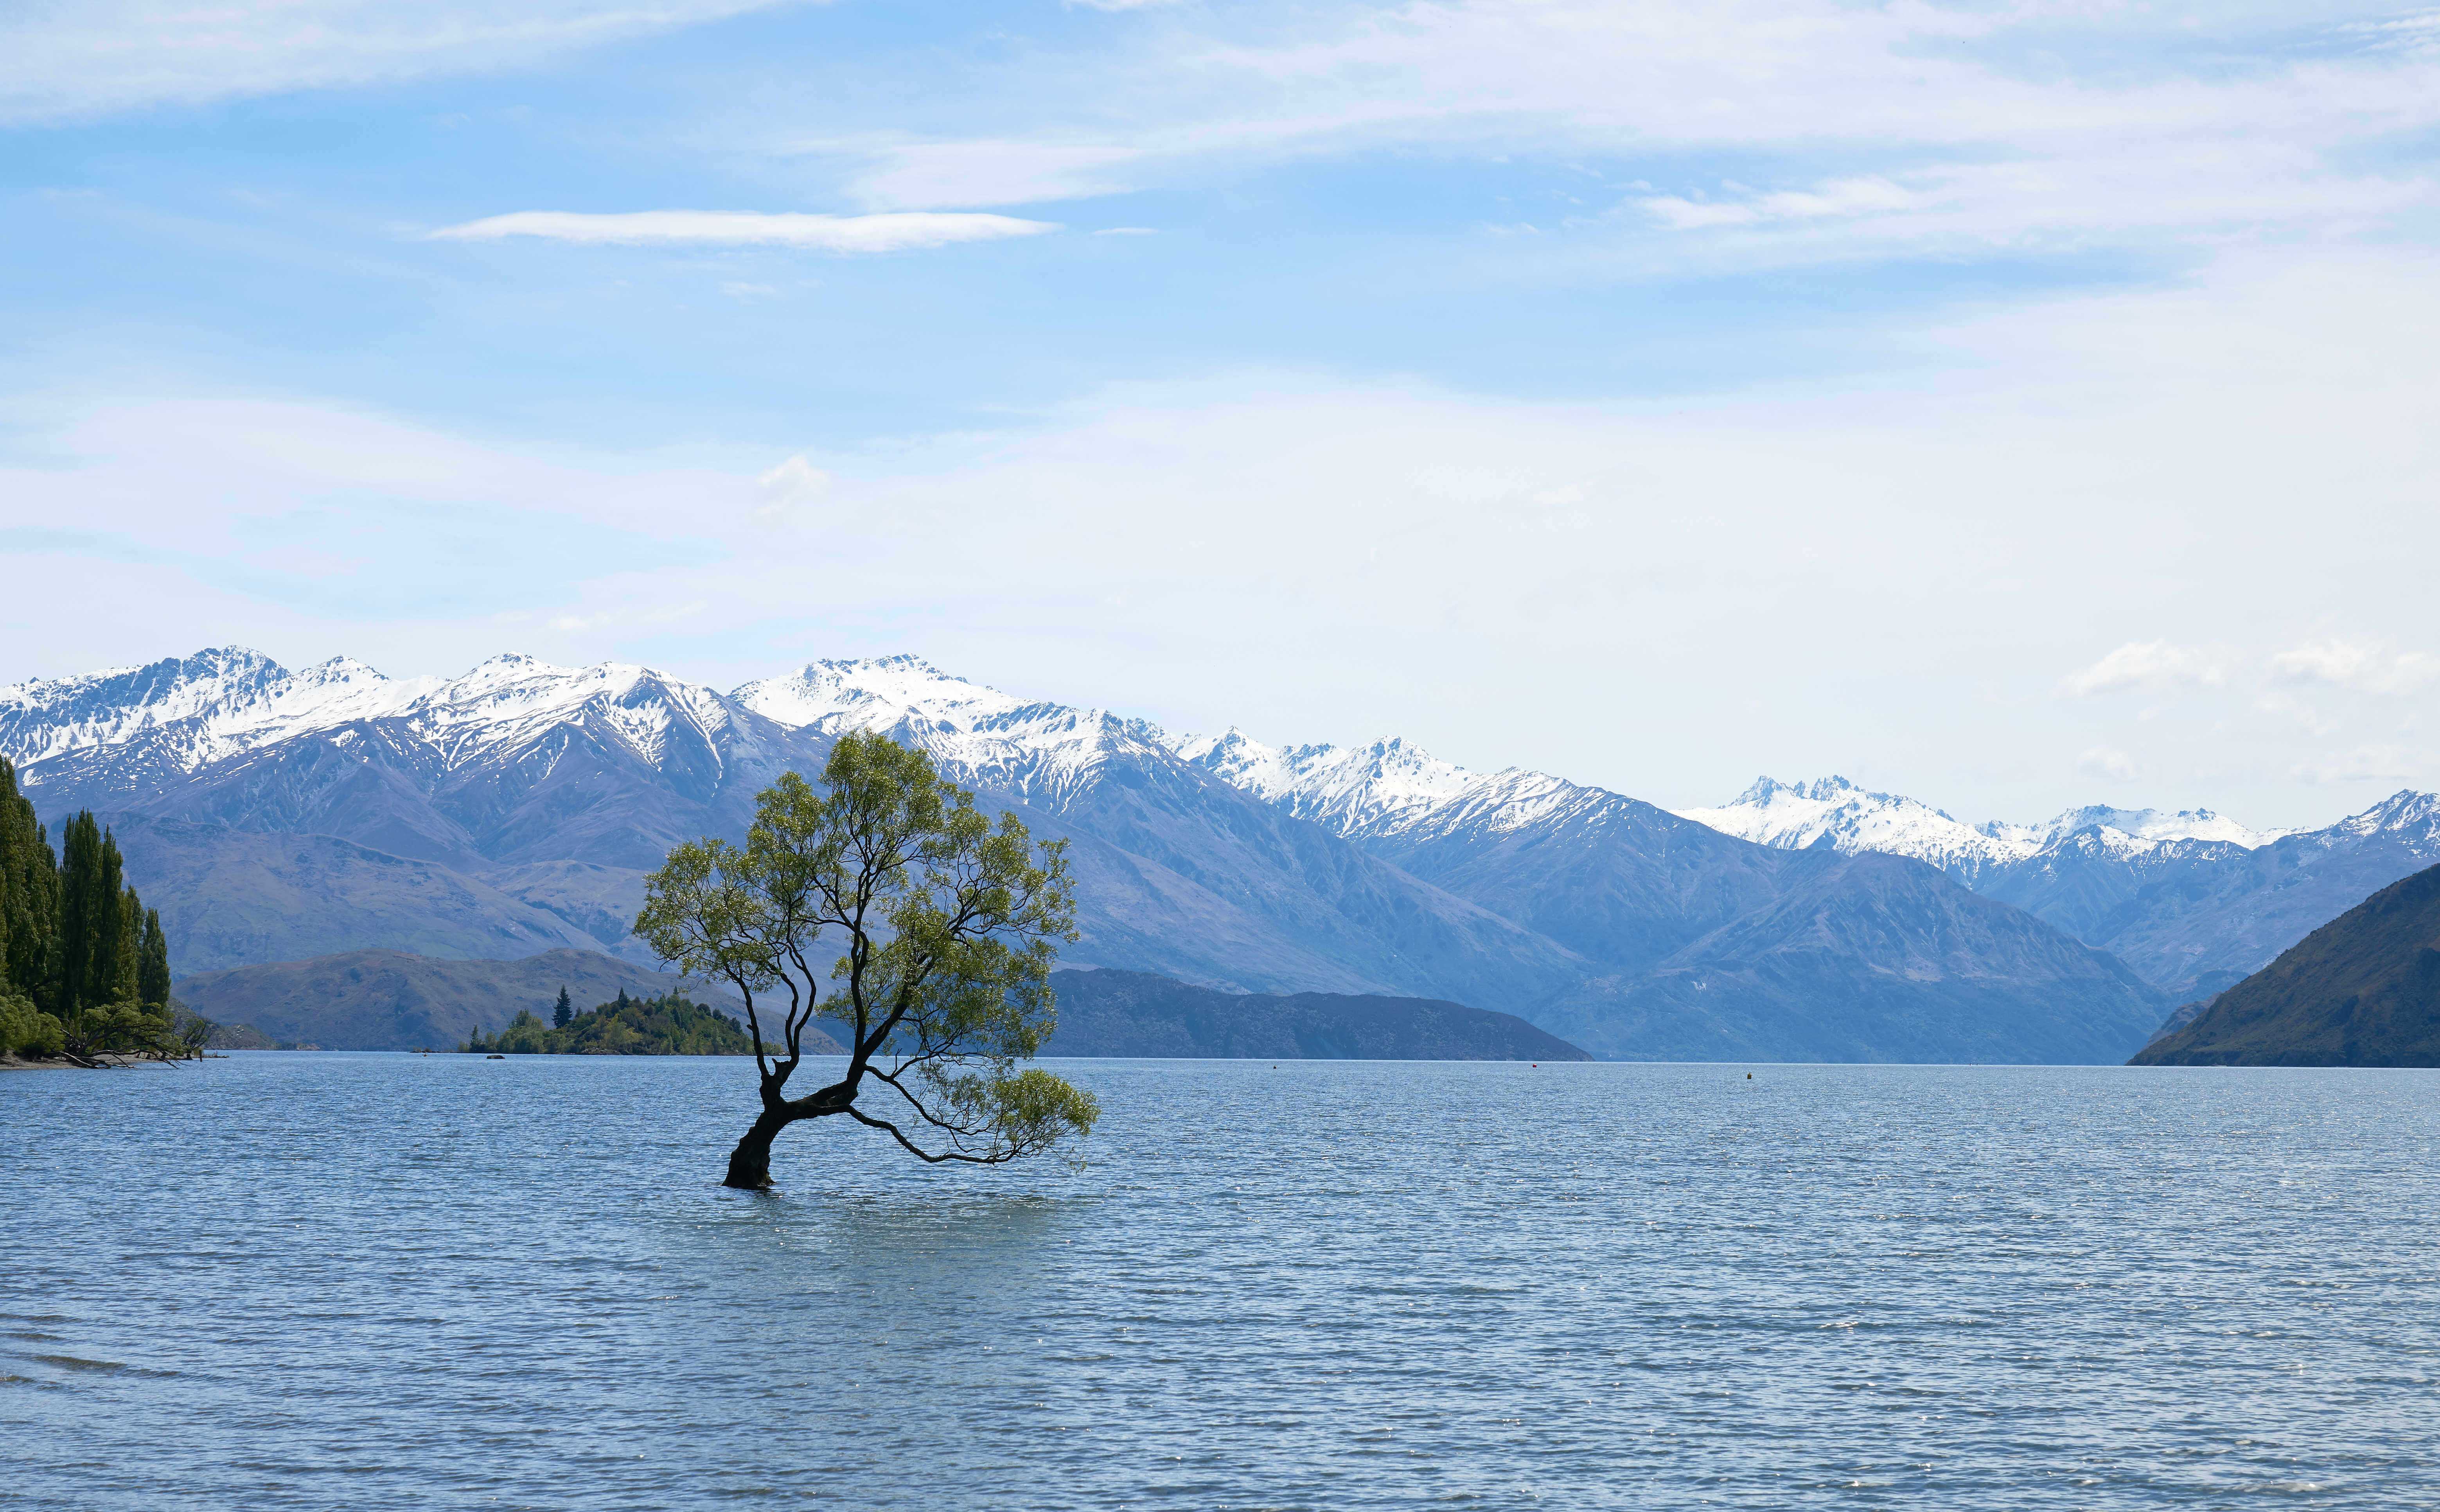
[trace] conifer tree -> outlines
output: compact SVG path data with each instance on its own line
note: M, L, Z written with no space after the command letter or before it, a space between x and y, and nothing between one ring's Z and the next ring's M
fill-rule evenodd
M105 889L100 830L90 812L81 812L69 821L63 834L57 936L54 948L58 1015L67 1019L106 999L96 965L109 961L115 938L117 905L116 879Z
M571 998L564 984L559 992L553 1014L553 1027L564 1029L569 1025L574 1016Z
M58 871L46 832L38 820L32 803L19 793L13 765L0 758L0 991L10 990L45 1008L52 1007L56 967L53 952L57 931Z
M171 980L166 937L157 909L142 909L143 934L138 968L137 999L149 1007L165 1011L170 1003Z
M121 886L114 933L107 1002L139 1001L141 978L144 908L134 888Z

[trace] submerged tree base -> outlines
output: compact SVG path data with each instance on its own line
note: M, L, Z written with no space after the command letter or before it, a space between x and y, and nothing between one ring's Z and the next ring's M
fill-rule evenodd
M726 1187L744 1190L768 1191L772 1188L769 1171L770 1153L776 1135L785 1123L765 1112L749 1129L733 1149L723 1183Z

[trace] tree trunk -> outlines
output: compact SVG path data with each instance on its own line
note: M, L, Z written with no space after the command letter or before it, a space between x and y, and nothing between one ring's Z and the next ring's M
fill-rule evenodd
M724 1183L727 1187L749 1190L768 1190L772 1185L769 1175L770 1152L777 1134L790 1120L778 1109L766 1107L732 1151Z

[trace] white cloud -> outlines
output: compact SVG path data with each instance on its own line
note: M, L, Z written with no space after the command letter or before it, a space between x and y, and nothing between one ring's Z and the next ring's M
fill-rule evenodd
M1673 270L2000 247L2022 254L2194 233L2346 235L2440 205L2440 188L2424 158L2396 152L2398 141L2440 126L2440 50L2312 43L2365 6L2260 8L2218 29L2205 68L2167 12L2134 7L1855 5L1843 0L1413 0L1377 9L1308 9L1287 27L1213 7L1167 15L1126 53L1028 54L989 135L858 143L807 133L800 144L849 159L849 192L875 207L1027 204L1212 181L1247 167L1384 151L1564 163L1583 175L1563 244L1635 254ZM1751 187L1694 177L1711 154L1733 155Z
M2080 775L2090 779L2118 783L2132 781L2138 774L2138 769L2133 760L2124 751L2108 747L2093 747L2081 753L2077 760L2076 770Z
M905 212L847 217L823 214L663 210L601 214L529 210L494 216L430 232L433 240L479 241L523 236L591 244L688 244L776 245L842 253L884 253L1042 234L1059 229L1055 224L981 213Z
M804 511L831 492L834 479L831 474L813 465L803 455L790 458L759 476L756 482L764 501L753 512L756 518L766 524L793 524L804 517Z
M983 139L922 141L893 135L806 137L780 144L780 153L843 158L858 164L849 179L850 192L859 203L879 208L932 208L950 206L1022 205L1106 195L1132 187L1129 169L1153 152L1147 145L1098 141Z
M8 7L0 23L0 120L37 120L81 116L163 103L187 103L309 88L359 85L428 76L517 68L568 50L650 35L768 7L780 0L422 0L404 5L375 0L76 0Z
M2180 686L2216 686L2226 680L2222 667L2209 653L2160 639L2124 644L2062 682L2063 690L2079 697L2122 691L2158 691Z
M2284 651L2270 657L2269 670L2274 681L2293 685L2323 685L2377 694L2392 694L2416 691L2440 677L2440 659L2420 652L2395 653L2377 643L2328 639Z
M2367 783L2413 782L2422 780L2431 765L2397 744L2366 746L2346 752L2300 764L2293 769L2297 779L2316 784L2341 785Z
M1813 189L1758 194L1724 201L1695 201L1676 196L1655 196L1640 202L1645 209L1677 229L1751 225L1774 221L1824 219L1908 209L1923 205L1925 196L1879 177L1859 177L1826 183Z

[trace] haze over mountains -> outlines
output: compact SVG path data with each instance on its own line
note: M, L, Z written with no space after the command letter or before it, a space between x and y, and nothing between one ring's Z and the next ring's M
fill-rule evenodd
M1821 783L1804 791L1760 784L1729 808L1686 816L1542 773L1464 771L1392 740L1353 749L1176 734L1108 712L1018 698L950 676L912 657L820 662L725 693L630 665L568 669L501 656L458 677L393 680L344 657L296 673L231 647L135 668L0 688L0 747L46 817L90 806L117 827L133 876L160 907L181 973L378 947L460 958L513 958L570 945L649 959L628 933L645 871L680 838L743 833L755 794L784 769L816 770L842 730L873 729L927 748L949 775L1073 847L1084 938L1064 959L1240 991L1371 993L1442 999L1516 1015L1605 1056L2123 1061L2196 982L2250 970L2398 874L2434 844L2432 801L2419 794L2308 836L2258 837L2211 816L2130 816L2110 809L2044 828L1973 830L1919 804Z

